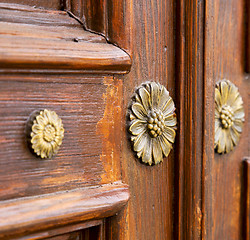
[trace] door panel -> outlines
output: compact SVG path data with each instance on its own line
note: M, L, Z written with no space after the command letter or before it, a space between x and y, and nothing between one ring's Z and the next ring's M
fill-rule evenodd
M243 0L229 1L218 0L220 1L208 1L206 8L207 16L205 53L206 51L206 79L214 84L218 81L224 79L228 79L237 86L242 97L245 114L245 122L239 143L232 152L223 155L215 153L212 162L212 168L211 172L212 180L212 227L213 239L241 239L243 235L245 219L243 217L246 210L243 198L244 192L246 189L243 176L244 169L243 162L244 157L249 155L249 120L248 116L249 106L249 76L244 72L246 61L245 37L247 32L245 26L244 18L245 6Z
M2 167L0 171L0 238L22 237L26 239L94 239L144 240L179 239L247 239L249 221L247 195L249 167L242 162L249 153L249 76L246 72L246 38L250 38L245 23L245 0L146 0L90 0L32 1L3 0L0 4L0 87L0 162ZM159 82L167 88L175 103L178 122L176 141L170 155L157 165L149 166L140 162L133 151L129 139L127 122L129 105L135 89L146 81ZM244 102L245 123L239 144L228 154L217 154L214 150L214 94L215 82L226 78L237 86ZM26 145L24 132L26 120L31 112L39 108L53 108L63 119L65 130L64 142L57 156L52 159L42 160L32 155ZM45 10L38 7L51 8L55 10ZM31 6L18 5L14 3L23 3Z

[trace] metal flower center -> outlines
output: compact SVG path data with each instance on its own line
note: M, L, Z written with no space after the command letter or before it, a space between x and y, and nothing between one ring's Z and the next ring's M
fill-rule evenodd
M56 131L54 127L50 124L48 124L44 129L43 133L43 137L45 141L50 142L54 140L56 135Z
M149 113L147 123L147 128L149 132L150 136L154 138L160 136L162 133L165 127L165 125L163 117L163 113L159 110L153 110Z
M234 115L233 111L231 107L227 105L223 105L221 110L220 113L220 118L222 126L222 127L226 129L232 126L233 124L234 119L233 115Z

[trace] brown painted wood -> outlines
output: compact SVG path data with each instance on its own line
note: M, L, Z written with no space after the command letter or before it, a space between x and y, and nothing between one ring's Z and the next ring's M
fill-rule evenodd
M71 232L73 233L69 233L57 236L47 238L50 240L82 240L82 232ZM88 239L90 238L86 238L84 239Z
M104 0L88 0L84 1L72 0L64 0L64 9L70 12L76 16L83 24L86 29L92 32L95 32L105 36L106 39L116 45L129 52L131 50L130 45L130 40L132 30L131 26L133 2L132 0L126 1L122 1L110 0L112 1Z
M177 39L176 50L177 54L176 65L176 74L178 82L178 90L177 107L179 115L178 138L177 146L178 154L176 157L177 171L176 184L178 191L176 209L176 221L178 222L175 226L176 239L211 239L210 232L211 190L211 180L210 176L211 162L213 155L213 100L212 96L213 86L210 81L204 78L204 53L205 1L179 1L176 8L177 17Z
M171 95L176 100L175 72L174 33L174 23L175 1L139 1L109 1L108 7L109 17L109 32L113 34L108 35L109 39L120 47L127 50L131 55L133 61L131 72L124 77L123 93L124 97L122 120L122 143L121 160L122 178L129 186L131 197L127 208L123 210L116 216L111 218L107 223L107 239L143 239L147 240L156 239L173 239L174 235L173 229L174 223L174 194L175 150L172 151L169 157L164 159L164 162L158 165L150 167L140 163L135 157L133 153L127 136L126 119L126 112L130 99L133 94L135 87L146 81L156 81L161 83L167 87Z
M118 133L121 127L120 109L122 98L120 93L122 86L120 82L109 77L95 77L67 76L61 75L53 76L5 75L0 77L0 141L1 145L0 158L0 180L1 184L0 195L0 200L53 192L59 190L71 189L83 186L110 182L120 180L119 162L121 137ZM30 114L35 110L46 108L55 111L62 119L65 131L63 143L56 157L49 159L43 160L33 155L26 146L25 137L25 125Z
M127 203L129 196L127 185L117 182L117 183L95 187L90 187L63 192L58 192L54 194L43 195L38 197L22 198L17 200L3 201L0 204L1 221L0 222L0 238L5 239L13 237L21 237L36 231L39 231L59 227L70 224L82 222L87 220L98 219L108 217L113 215L117 212Z
M245 4L246 9L245 14L246 14L245 19L246 17L246 45L245 43L246 49L246 57L245 55L246 61L246 70L249 74L250 70L250 2L248 1L247 0Z
M250 236L250 157L246 157L245 159L244 157L244 163L243 161L244 167L243 165L244 169L244 179L243 188L244 186L243 193L243 202L244 206L243 217L243 222L242 226L243 232L243 238L244 240L248 240Z
M42 8L51 9L60 10L62 8L62 4L61 0L52 0L48 1L40 0L2 0L0 1L4 3L17 4L28 5L37 8Z
M206 79L212 84L224 78L228 79L237 86L244 102L245 122L242 134L238 145L233 151L228 154L220 155L215 152L211 170L212 182L212 189L211 193L212 211L212 239L242 239L243 213L245 210L242 200L243 184L243 172L242 159L249 154L249 80L245 73L245 50L244 39L245 35L244 14L244 0L233 0L226 3L222 0L216 1L206 1L206 39L205 43L206 61Z
M93 227L102 228L103 224L103 220L91 220L89 221L81 222L77 224L73 224L57 228L49 229L45 231L39 232L35 232L37 233L26 235L18 238L21 240L31 240L46 239L50 237L59 236L76 232L80 232L82 237L84 231L88 232L88 229ZM96 232L98 233L101 231L99 230Z
M169 210L165 212L168 216L167 225L162 230L150 227L140 218L136 220L137 212L135 206L145 204L144 211L140 209L140 213L143 219L153 219L148 204L145 199L152 198L149 192L153 192L154 196L159 192L155 189L150 191L144 185L140 186L141 192L145 189L146 193L141 197L137 196L139 179L153 177L150 182L157 186L157 180L153 178L155 169L149 173L146 168L142 170L139 165L131 167L133 162L126 162L122 164L123 174L131 187L131 193L136 192L130 203L135 208L130 208L117 220L111 220L112 229L116 221L128 222L129 230L124 232L121 225L110 233L122 239L132 238L141 239L160 239L171 238L173 224L174 220L174 236L179 239L197 239L202 238L210 239L211 229L211 180L210 173L213 154L213 83L204 77L203 67L204 63L204 51L205 5L204 1L177 1L175 5L172 1L151 1L139 4L135 1L129 1L110 1L104 4L96 4L85 16L77 15L80 11L75 13L85 24L85 28L104 34L109 41L118 45L130 53L133 60L133 66L130 74L126 77L124 98L128 102L134 87L143 81L152 80L159 81L168 86L172 94L177 91L176 103L179 121L178 128L176 161L172 167L176 171L176 176L163 167L167 173L168 179L167 190L168 194L173 194L173 185L176 189L174 197L176 201L173 206L171 202L164 202L175 212L174 219ZM134 183L131 179L136 175L131 169L138 169L140 176ZM131 154L125 149L130 147L125 143L124 157L132 159ZM93 20L93 15L98 11L101 17ZM162 207L152 204L157 212ZM101 26L94 23L100 21L103 28L97 28ZM166 58L168 62L161 61L161 57ZM161 197L162 202L168 200ZM170 165L171 169L171 160L168 160ZM175 53L176 59L172 58ZM104 8L108 9L107 14ZM175 34L175 38L170 38ZM162 235L158 234L160 230Z
M12 28L0 24L3 34L19 34L24 43L27 36L32 39L40 35L34 44L25 45L26 52L39 46L46 48L47 54L56 55L59 46L67 50L68 56L73 53L77 56L81 43L87 48L79 54L87 53L86 62L71 62L69 66L59 66L57 58L52 64L58 64L57 69L47 60L47 66L43 69L32 60L29 65L22 64L0 69L3 87L2 110L12 113L10 120L19 126L28 112L23 105L36 106L53 106L63 117L68 116L67 129L73 131L79 115L81 120L81 136L77 130L73 132L78 139L66 139L66 145L54 160L63 164L67 163L74 169L70 174L70 182L65 178L57 179L59 172L50 171L55 161L49 161L45 168L45 173L52 177L53 185L52 189L36 180L33 159L28 159L28 165L32 169L27 171L28 179L28 186L19 186L19 190L13 188L17 197L33 195L67 189L73 190L82 186L103 184L121 180L128 184L131 197L128 205L115 215L105 220L101 230L106 239L222 239L241 239L246 236L244 228L246 222L244 197L245 188L242 158L248 154L249 131L248 102L249 76L245 74L246 55L245 37L249 37L244 24L245 18L244 8L245 0L216 1L152 0L147 1L123 0L64 0L64 12L40 10L39 14L33 9L27 14L26 6L10 19L6 6L2 10L4 19ZM135 87L146 81L158 81L167 87L176 104L178 121L177 139L171 154L159 165L151 167L142 164L135 158L128 140L126 124L127 107ZM232 153L225 155L215 154L213 149L214 129L214 90L215 82L223 78L227 78L238 86L243 97L246 116L244 129L239 145ZM22 183L26 168L19 163L27 152L24 146L15 146L14 155L9 150L4 150L10 160L15 162L18 168L11 173L17 183L19 174ZM52 223L51 228L57 237L84 236L77 230L67 228L71 220L63 217L64 224L58 228ZM9 146L16 145L15 140L20 143L20 129L8 142L8 133L2 141ZM39 90L49 85L52 89L59 85L59 91L50 90L40 94ZM104 57L95 63L90 61L94 50L96 55ZM86 181L78 175L84 166L88 175ZM44 40L55 43L51 50L42 44ZM69 111L67 102L71 102L75 99L74 112ZM7 184L14 186L7 174L7 170L3 174ZM130 71L127 75L112 75L116 73L128 73L131 62L130 57L134 60ZM111 48L124 55L124 59L120 60ZM104 38L88 31L101 34L114 45L107 44ZM86 239L90 238L91 228L84 231ZM94 116L93 109L101 110ZM17 54L16 50L11 50L13 57ZM126 49L130 56L119 49ZM27 22L28 28L20 28ZM73 36L77 36L75 42L71 42ZM75 143L82 143L81 147L76 147ZM18 12L19 6L11 10ZM1 114L5 117L3 127L6 122L6 114ZM10 131L9 125L3 132ZM25 49L23 44L19 43L21 49ZM97 51L100 44L102 53ZM38 98L34 98L34 93L39 94ZM87 119L95 119L90 124ZM58 39L64 42L57 45ZM87 141L90 135L96 136ZM93 148L97 154L92 156ZM116 64L113 70L111 62ZM3 155L4 163L8 159ZM35 232L27 236L35 236ZM84 162L86 166L78 165Z
M81 70L125 73L129 70L131 62L129 56L124 52L118 48L106 43L105 39L85 31L79 23L64 12L35 9L31 7L23 7L20 11L18 5L12 6L4 3L0 5L0 15L2 19L0 26L0 39L1 51L0 60L1 68L14 68L59 69Z

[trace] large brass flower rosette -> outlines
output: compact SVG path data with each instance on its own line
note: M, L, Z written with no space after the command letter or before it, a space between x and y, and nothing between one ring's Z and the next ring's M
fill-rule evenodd
M214 146L215 150L219 153L227 153L233 150L233 147L237 145L243 128L244 118L243 100L239 93L238 88L232 83L228 80L222 80L216 84L215 91L215 133Z
M159 163L163 160L163 156L168 156L174 142L176 133L175 132L177 122L174 103L167 90L163 85L155 82L148 82L141 85L136 91L131 104L129 114L129 131L131 135L131 140L133 147L133 149L136 153L138 158L141 158L142 162L150 165Z
M30 149L38 156L42 158L50 158L54 156L58 152L59 148L62 143L62 140L64 136L64 130L63 126L62 121L55 112L45 109L46 110L36 111L32 113L27 123L27 130L26 128L27 135L27 139Z

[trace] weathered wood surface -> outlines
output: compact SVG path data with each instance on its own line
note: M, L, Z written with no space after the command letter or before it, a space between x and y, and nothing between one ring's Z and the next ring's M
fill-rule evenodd
M5 75L0 76L0 155L0 200L53 192L59 190L71 189L83 186L111 182L120 179L119 161L120 157L120 145L121 111L120 107L122 98L120 83L111 77L89 77L57 75L50 76L46 75L31 76L23 75ZM65 131L63 143L57 155L51 159L40 159L33 155L26 146L25 137L25 125L30 114L35 110L45 108L55 111L62 119Z
M178 1L176 12L178 16L176 20L177 24L176 59L176 74L178 90L177 107L179 114L179 136L177 144L177 152L176 160L177 170L176 187L178 191L176 208L177 222L175 226L175 235L177 239L211 239L210 233L211 207L211 179L210 175L211 167L211 162L213 158L213 138L214 124L213 117L214 113L213 106L213 83L204 77L204 47L205 41L204 37L205 17L205 1L182 1Z
M247 157L242 160L244 160L243 165L243 202L243 217L242 221L243 239L245 240L249 240L250 234L250 157Z
M211 173L212 179L212 209L212 239L242 239L243 232L243 215L245 207L242 201L242 193L245 191L243 183L243 166L242 161L243 157L249 155L249 89L250 89L248 76L245 75L245 49L244 40L245 36L244 13L244 0L234 0L226 2L222 0L215 1L210 0L206 2L206 29L205 52L206 60L205 64L206 68L206 79L214 84L221 79L228 79L238 87L244 103L245 117L245 122L239 144L235 148L233 151L227 154L221 155L215 153L212 162L212 169Z
M1 0L2 3L20 4L24 5L28 5L34 7L41 8L52 9L59 10L63 8L62 0L52 0L48 1L42 0Z
M20 199L0 202L0 239L8 239L12 237L21 237L35 232L63 226L83 222L89 220L105 218L113 215L119 211L127 202L129 198L128 186L118 182L112 184L95 187L78 188L78 189L70 191L61 192L33 197L22 198ZM56 230L51 232L55 235ZM70 230L74 230L73 226ZM91 227L87 225L84 227ZM67 233L67 226L65 230ZM81 228L78 224L79 229Z
M91 220L65 226L52 228L53 229L48 229L44 231L39 231L35 233L26 235L21 237L19 235L18 240L31 240L45 239L55 237L60 238L58 237L65 236L71 236L71 234L77 233L79 234L75 236L80 236L85 235L86 232L89 236L89 232L91 231L92 233L92 229L95 229L96 234L102 235L101 231L103 227L103 222L105 222L101 219L102 220ZM88 240L88 239L89 238L85 239Z
M20 10L20 5L12 5L0 3L0 16L1 20L0 27L0 43L1 47L0 54L0 60L1 68L19 68L23 69L27 68L40 69L63 69L78 70L119 73L125 73L129 71L131 63L129 56L125 52L111 44L106 43L106 39L83 30L83 26L65 12L39 9L35 8L22 6Z
M245 7L246 9L245 14L246 22L245 37L246 41L245 48L246 48L245 53L245 67L247 72L250 73L250 2L246 0Z
M119 214L108 221L106 230L108 239L143 239L147 240L156 239L173 239L174 235L174 206L175 202L174 198L175 176L175 149L170 153L169 157L164 159L163 163L155 166L150 167L139 162L132 152L130 143L127 138L126 117L127 107L135 88L145 81L156 81L166 86L174 100L176 100L175 70L174 47L175 49L174 32L174 27L175 1L132 1L109 1L107 6L109 30L109 39L120 47L127 50L131 55L133 62L131 72L124 77L124 82L123 89L124 99L122 107L122 126L121 130L122 138L121 159L122 179L128 184L131 196L128 207ZM97 5L96 8L102 8Z

